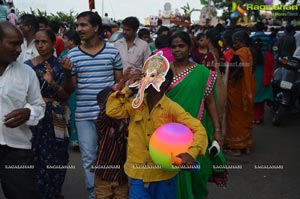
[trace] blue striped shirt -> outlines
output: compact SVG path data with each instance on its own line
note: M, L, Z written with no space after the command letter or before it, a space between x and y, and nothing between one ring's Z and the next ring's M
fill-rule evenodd
M70 50L67 55L70 60L74 65L72 70L72 74L77 76L76 108L75 117L77 121L84 120L96 120L100 109L97 102L96 97L99 92L105 88L114 85L114 70L123 70L120 54L116 48L109 44L105 44L104 48L95 55L91 55L81 50L80 47L76 47Z

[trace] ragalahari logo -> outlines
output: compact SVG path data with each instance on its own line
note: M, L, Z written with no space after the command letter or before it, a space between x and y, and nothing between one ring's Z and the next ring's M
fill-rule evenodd
M264 0L264 4L259 4L247 3L242 5L235 3L237 2L232 2L232 6L230 18L232 19L237 18L243 16L247 14L247 10L249 12L255 11L259 11L263 12L268 11L272 12L274 16L283 16L298 17L300 8L300 5L286 5L282 4L276 5L273 4L273 0Z
M232 18L240 17L241 16L246 15L246 10L241 7L240 4L235 3L237 2L232 2L232 7L231 12L232 12L230 16Z

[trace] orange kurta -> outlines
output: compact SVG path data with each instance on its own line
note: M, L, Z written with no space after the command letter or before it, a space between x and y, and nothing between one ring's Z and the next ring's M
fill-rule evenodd
M249 48L245 47L239 49L234 53L240 58L242 67L242 75L236 82L229 78L228 87L227 112L227 124L226 137L225 142L228 148L235 149L246 149L251 148L252 144L252 135L254 112L254 100L256 84L255 77L253 70L253 61L251 52Z

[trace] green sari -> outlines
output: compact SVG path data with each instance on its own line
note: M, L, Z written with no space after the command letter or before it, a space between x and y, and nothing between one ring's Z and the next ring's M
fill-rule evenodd
M213 122L209 115L209 114L205 107L205 99L212 91L216 97L215 89L216 73L201 65L197 65L188 69L174 78L169 90L167 96L180 105L194 117L199 119L206 130L210 145L212 141L214 131ZM221 151L217 157L211 158L210 157L207 149L205 156L199 157L198 155L197 160L200 164L200 170L196 171L180 171L177 177L177 199L204 199L208 194L207 184L209 180L214 172L213 166L222 166L226 164L225 156Z

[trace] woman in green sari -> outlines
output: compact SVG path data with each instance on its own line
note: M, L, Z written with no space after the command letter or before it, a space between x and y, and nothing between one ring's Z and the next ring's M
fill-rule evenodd
M174 79L166 95L179 104L194 117L199 119L201 121L207 132L209 144L215 139L221 147L223 144L223 139L221 125L219 120L216 102L215 86L217 74L213 71L211 71L202 65L189 61L189 55L191 48L191 40L189 36L186 32L180 31L173 34L170 38L170 46L175 60L170 64L174 74ZM207 183L210 179L220 185L226 184L227 176L223 169L219 170L213 169L214 166L223 167L226 163L223 153L221 152L216 156L210 157L208 149L204 157L198 156L197 160L200 164L201 169L197 171L181 171L178 175L177 179L178 185L178 190L177 199L203 199L207 197L208 193ZM221 177L212 179L213 174L221 174Z

